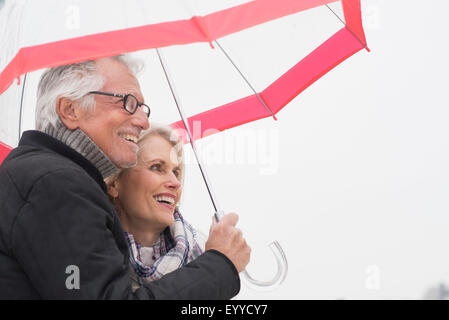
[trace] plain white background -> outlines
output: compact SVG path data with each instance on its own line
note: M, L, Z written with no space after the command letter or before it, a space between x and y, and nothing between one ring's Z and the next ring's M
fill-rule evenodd
M284 284L275 291L261 293L243 289L238 298L328 299L345 298L368 299L421 299L428 288L449 280L449 262L446 252L449 224L448 125L447 73L449 69L447 35L449 25L445 16L449 6L446 1L363 1L366 34L371 53L360 52L326 75L279 113L277 124L269 119L233 130L232 135L254 130L278 136L278 145L266 143L267 148L278 148L278 170L272 175L259 174L264 165L209 165L210 174L224 209L240 212L241 226L254 250L252 262L248 268L256 276L268 278L274 273L274 262L265 247L274 238L282 243L289 260L289 274ZM197 226L207 220L206 193L198 190L192 168L185 191L185 212L202 216L194 219ZM274 61L285 59L270 44L276 37L299 42L306 30L297 28L295 33L273 35L264 45L270 49ZM335 18L323 9L322 21Z
M297 97L278 114L278 121L265 119L203 139L198 143L216 194L223 209L240 213L239 225L253 249L253 257L248 269L256 278L269 279L275 272L274 261L266 247L269 242L276 239L281 243L288 257L289 273L285 282L274 291L253 291L243 286L237 299L421 299L428 288L449 280L449 259L446 253L449 240L449 169L449 142L447 80L449 48L447 41L449 2L442 0L425 1L411 0L364 0L362 4L365 32L371 52L361 51L335 68ZM257 89L261 90L340 28L342 24L325 6L278 20L225 38L220 42ZM251 92L219 50L212 50L207 43L163 49L184 107L189 115L247 96ZM142 89L153 113L151 121L169 123L178 119L172 99L153 50L136 53L147 63L141 78ZM181 211L193 225L207 233L213 209L190 150L186 147L188 167ZM29 74L24 104L23 129L32 128L36 85L40 72ZM338 2L329 6L342 17ZM1 99L15 99L11 91Z

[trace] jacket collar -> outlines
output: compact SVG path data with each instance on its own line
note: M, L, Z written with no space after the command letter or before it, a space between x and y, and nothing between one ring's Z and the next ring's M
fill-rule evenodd
M24 145L43 148L50 150L56 153L69 159L74 162L82 168L98 183L105 193L107 192L106 186L102 176L99 170L88 160L79 153L73 149L56 139L45 133L35 130L30 130L24 132L19 142L19 146Z

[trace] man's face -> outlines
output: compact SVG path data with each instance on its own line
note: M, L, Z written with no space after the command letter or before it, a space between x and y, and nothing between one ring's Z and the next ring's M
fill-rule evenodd
M136 142L139 136L141 131L149 128L149 122L147 116L140 108L132 115L127 112L123 107L123 102L121 98L101 95L95 95L96 105L95 110L84 114L82 118L79 122L79 128L91 138L96 144L110 159L118 168L127 168L135 165L137 161L137 146ZM133 94L140 102L144 102L138 81L132 74L125 65L115 59L105 58L96 61L96 70L105 78L105 85L99 90L104 92L120 94Z

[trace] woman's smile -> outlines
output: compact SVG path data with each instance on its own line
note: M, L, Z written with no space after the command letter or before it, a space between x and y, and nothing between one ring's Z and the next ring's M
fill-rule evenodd
M153 198L161 205L168 208L173 211L175 208L177 201L176 196L168 193L159 193L161 194L156 194Z

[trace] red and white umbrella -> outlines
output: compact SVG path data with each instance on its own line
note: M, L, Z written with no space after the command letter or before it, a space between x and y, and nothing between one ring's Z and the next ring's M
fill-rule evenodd
M169 1L73 0L69 1L51 0L31 1L18 0L6 2L0 13L0 124L0 162L17 143L26 120L34 118L33 112L25 112L22 102L27 74L41 69L125 53L149 49L156 49L178 106L182 113L181 100L177 95L174 82L167 71L169 67L162 53L163 48L204 42L221 51L249 86L251 94L188 117L182 115L183 120L170 124L175 128L186 129L186 140L191 142L196 155L194 141L202 137L266 117L276 118L276 114L293 99L318 79L352 55L364 48L368 50L361 19L360 0L257 0L209 1L205 0L179 1ZM340 19L341 27L326 40L303 58L299 58L278 76L270 80L263 90L257 91L221 43L227 39L244 33L248 29L260 28L264 24L307 10L326 6L330 14ZM285 278L286 271L285 256L276 241L273 245L273 252L277 255L279 271L273 280L265 282L257 281L248 276L252 283L263 286L278 284ZM338 14L327 5L333 2L341 2L342 15ZM220 211L213 193L209 190L218 216ZM211 185L198 158L206 185ZM192 134L191 129L197 123L201 123L200 130ZM3 103L2 96L7 100L9 94L16 103ZM21 87L12 85L15 80Z

